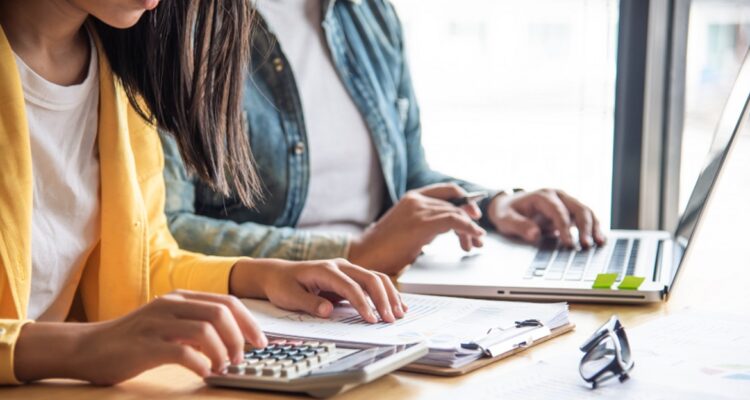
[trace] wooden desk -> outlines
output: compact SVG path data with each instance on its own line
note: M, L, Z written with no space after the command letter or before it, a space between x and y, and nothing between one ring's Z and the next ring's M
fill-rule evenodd
M575 348L614 313L618 314L626 327L633 327L648 320L689 308L705 308L725 311L746 312L750 309L750 296L746 286L750 279L750 233L750 186L750 136L744 135L734 152L695 243L676 290L668 303L642 306L571 305L571 320L577 324L576 331L463 377L443 378L407 373L395 373L341 395L339 399L402 398L426 398L445 389L491 379L501 385L505 372L548 357L561 348ZM252 399L303 398L267 393L207 388L201 380L188 371L177 366L165 366L147 372L134 379L114 387L96 387L76 382L56 381L11 388L0 389L0 399L125 399L144 398L169 400L174 399L225 399L229 398Z

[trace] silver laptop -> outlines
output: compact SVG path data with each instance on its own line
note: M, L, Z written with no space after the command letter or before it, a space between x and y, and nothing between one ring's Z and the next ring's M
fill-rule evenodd
M454 234L442 235L429 245L415 262L398 280L400 290L410 293L503 299L534 300L561 300L581 302L642 303L666 300L674 285L687 256L689 246L731 146L746 121L750 94L750 53L743 64L718 124L708 156L675 232L614 230L609 233L607 245L587 250L561 248L554 239L545 240L537 247L522 244L492 233L485 241L485 246L471 253L461 253ZM594 289L593 284L600 273L616 274L616 282L608 289ZM636 289L618 289L625 276L644 277L644 282Z

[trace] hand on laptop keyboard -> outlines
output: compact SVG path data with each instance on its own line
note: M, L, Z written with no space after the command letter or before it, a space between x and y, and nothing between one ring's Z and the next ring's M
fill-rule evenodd
M542 189L531 192L519 192L511 194L502 194L494 198L488 208L488 217L501 234L520 238L528 242L538 242L543 236L548 235L559 237L561 244L567 247L574 247L576 242L571 233L571 228L575 226L578 231L578 241L583 248L589 248L595 245L604 245L606 238L602 231L598 220L591 209L573 197L560 190Z

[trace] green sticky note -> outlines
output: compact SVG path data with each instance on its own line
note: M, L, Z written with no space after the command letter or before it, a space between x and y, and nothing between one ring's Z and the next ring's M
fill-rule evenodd
M613 273L601 273L597 275L597 276L593 284L592 288L597 289L610 289L615 282L617 278L617 274Z
M645 279L644 277L630 276L625 276L624 278L618 287L618 289L623 290L637 290L644 281Z

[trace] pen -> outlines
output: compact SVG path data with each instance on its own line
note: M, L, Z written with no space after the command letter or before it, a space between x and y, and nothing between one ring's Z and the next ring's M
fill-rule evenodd
M455 206L462 206L467 204L470 202L475 202L483 199L487 197L487 192L473 192L465 194L465 196L449 199L447 201Z

